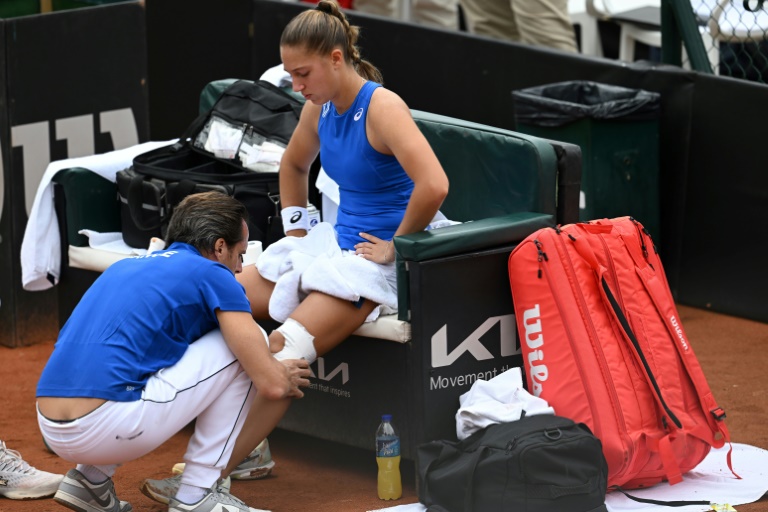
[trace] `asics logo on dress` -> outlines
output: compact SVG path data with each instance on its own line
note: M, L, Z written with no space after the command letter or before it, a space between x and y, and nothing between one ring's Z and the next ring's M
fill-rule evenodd
M302 217L302 212L298 211L291 216L290 221L291 224L294 224L300 221Z
M362 117L363 113L363 109L361 106L356 112L354 116L354 121L357 121Z

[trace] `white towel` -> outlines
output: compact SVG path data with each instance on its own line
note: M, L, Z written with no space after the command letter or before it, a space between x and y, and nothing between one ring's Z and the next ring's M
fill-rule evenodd
M315 291L354 302L363 297L381 305L366 318L366 322L373 321L381 314L391 314L397 310L397 297L394 289L389 283L388 276L394 282L395 264L381 265L361 258L348 251L342 251L338 245L334 228L329 223L321 222L309 231L305 237L286 237L270 245L259 258L256 265L262 277L276 284L270 299L269 308L270 316L278 322L284 322L308 294Z
M526 416L541 414L554 414L554 411L545 400L530 394L524 389L520 368L514 367L489 380L478 379L472 385L470 390L460 396L459 400L460 406L456 415L456 426L458 439L463 440L475 432L492 424L505 423L519 420L524 410Z
M99 250L128 255L137 255L142 256L148 254L148 249L135 248L128 245L124 242L121 232L112 232L102 233L86 229L82 229L77 232L88 237L89 247Z
M666 481L646 489L628 491L634 496L642 498L667 501L680 500L692 501L697 500L708 500L715 504L729 504L733 506L755 502L768 492L768 451L750 445L733 443L732 461L734 469L743 479L738 480L731 473L726 464L726 455L730 446L710 451L707 457L693 470L684 475L684 482L671 486ZM695 505L673 508L635 502L620 493L612 492L606 497L606 505L609 512L712 512L712 507L703 505ZM415 503L377 510L384 512L425 512L426 508L419 503Z
M61 253L59 228L54 206L53 189L51 182L54 175L61 170L76 167L86 168L111 181L116 181L116 173L131 166L134 157L142 153L176 142L175 141L149 142L102 154L56 161L49 164L39 184L26 226L21 248L22 285L25 290L32 291L46 290L58 283L60 277Z

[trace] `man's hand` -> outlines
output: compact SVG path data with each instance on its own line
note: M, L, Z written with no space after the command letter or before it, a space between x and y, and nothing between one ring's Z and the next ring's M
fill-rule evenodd
M287 396L295 398L301 398L305 395L299 388L309 386L309 382L308 377L312 374L309 368L309 364L306 360L300 359L288 359L280 361L285 368L291 387L291 388Z

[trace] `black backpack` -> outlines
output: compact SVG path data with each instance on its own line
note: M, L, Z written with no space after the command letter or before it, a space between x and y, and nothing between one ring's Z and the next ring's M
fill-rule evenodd
M577 424L567 418L550 415L532 415L513 422L492 425L459 442L435 441L419 445L417 453L418 497L430 512L606 512L605 500L608 470L601 443L584 424Z

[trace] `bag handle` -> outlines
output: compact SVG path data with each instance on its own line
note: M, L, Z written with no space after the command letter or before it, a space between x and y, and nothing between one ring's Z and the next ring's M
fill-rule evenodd
M159 218L158 222L154 223L145 222L143 211L144 197L143 199L144 179L141 175L134 175L130 180L126 198L131 218L134 223L140 230L147 231L160 228L163 222L164 214L164 210L161 197L157 189L153 189L155 192L155 203L150 206L157 206Z

